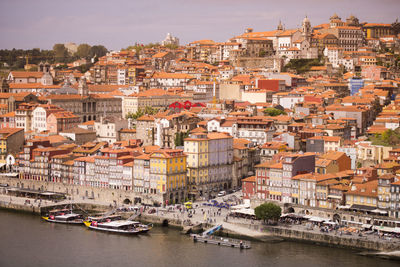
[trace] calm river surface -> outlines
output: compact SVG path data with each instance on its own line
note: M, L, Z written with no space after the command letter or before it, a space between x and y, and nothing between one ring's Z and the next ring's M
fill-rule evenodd
M338 249L291 242L270 243L252 243L252 250L242 250L226 247L219 247L211 244L193 243L188 236L181 235L179 231L169 228L154 228L148 235L126 236L91 231L81 226L73 226L49 223L43 221L37 216L0 210L0 267L47 266L78 266L82 267L93 266L125 266L191 266L224 266L228 267L239 266L335 266L339 267L346 266L399 266L399 262L360 256L356 255L353 250Z

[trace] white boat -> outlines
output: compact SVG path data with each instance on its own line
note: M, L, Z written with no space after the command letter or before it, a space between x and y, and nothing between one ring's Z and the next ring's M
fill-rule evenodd
M51 213L47 216L43 216L42 218L47 221L50 222L56 223L73 224L82 224L83 222L83 217L81 214L77 214L72 212L66 213L60 212L56 212L58 213Z
M92 221L84 221L85 226L89 228L89 229L101 231L117 233L126 234L138 234L140 231L137 227L138 222L125 220L118 220L112 221L98 222L96 220Z

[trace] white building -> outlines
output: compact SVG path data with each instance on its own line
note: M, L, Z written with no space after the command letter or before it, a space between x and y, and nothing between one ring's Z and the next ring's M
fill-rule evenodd
M275 105L281 105L283 108L288 109L293 109L296 104L304 101L304 96L300 94L292 93L293 92L289 93L284 92L282 93L277 93L272 96L272 103Z
M45 104L47 105L40 105L37 107L33 109L32 116L32 130L38 132L46 131L48 129L47 124L47 117L51 114L55 112L59 112L63 110L53 105L49 105Z
M338 68L341 63L342 65L343 53L344 49L340 47L329 47L327 46L324 50L324 56L328 58L329 62L331 63L333 68Z
M173 37L169 32L166 37L161 43L162 46L169 45L174 45L179 46L179 39L177 37Z
M105 141L109 143L110 144L112 144L118 140L118 132L122 129L128 128L128 121L124 119L120 118L112 117L101 117L100 121L99 122L95 122L95 129L98 142L99 141Z
M117 70L117 84L120 85L125 85L126 83L127 70L126 68L122 68Z

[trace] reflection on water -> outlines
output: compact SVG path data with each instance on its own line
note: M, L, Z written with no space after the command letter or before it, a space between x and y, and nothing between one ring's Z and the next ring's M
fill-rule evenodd
M153 228L149 234L133 236L126 236L93 231L86 229L82 226L74 226L48 223L41 220L38 216L4 211L0 211L0 266L4 267L13 266L94 266L98 267L103 266L205 266L294 266L298 267L305 266L398 266L398 262L360 256L354 251L346 249L338 249L291 242L271 243L252 243L252 249L245 250L200 243L193 243L188 236L182 235L178 231L168 228Z

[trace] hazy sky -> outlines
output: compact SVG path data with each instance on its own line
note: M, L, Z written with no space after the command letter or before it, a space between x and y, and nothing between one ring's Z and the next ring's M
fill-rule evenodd
M138 42L145 43L162 41L168 32L180 39L182 45L195 40L206 39L212 39L216 41L224 41L243 32L245 28L252 27L256 31L265 31L275 29L280 19L287 28L300 27L301 22L305 15L310 18L312 25L328 22L330 16L335 12L344 20L352 13L361 21L391 23L400 16L400 0L381 0L377 1L359 0L239 0L85 0L0 0L0 49L11 48L40 48L47 49L52 48L53 44L69 42L95 44L103 44L109 49L119 49Z

